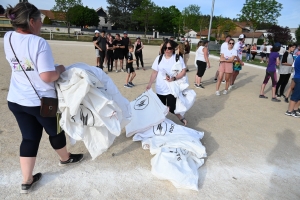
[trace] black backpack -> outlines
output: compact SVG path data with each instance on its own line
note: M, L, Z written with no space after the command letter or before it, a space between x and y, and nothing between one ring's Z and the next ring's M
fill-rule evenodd
M161 54L158 61L158 65L159 65L162 59L163 55L164 54ZM179 59L179 54L176 54L176 63Z

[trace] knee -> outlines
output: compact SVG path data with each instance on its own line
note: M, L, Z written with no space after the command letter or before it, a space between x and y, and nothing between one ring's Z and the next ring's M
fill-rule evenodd
M51 145L53 149L57 150L62 148L66 146L66 139L64 131L62 131L62 132L54 136L49 136L49 140Z
M40 139L36 140L32 140L26 139L23 138L23 139L20 146L20 157L36 157L37 155L38 150L40 141Z

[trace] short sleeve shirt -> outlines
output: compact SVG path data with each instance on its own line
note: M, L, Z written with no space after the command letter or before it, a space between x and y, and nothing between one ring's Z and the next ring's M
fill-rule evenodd
M117 41L119 40L114 40L113 42L113 46L124 46L124 44L122 40ZM124 50L120 48L116 48L115 51L115 53L119 53L123 51Z

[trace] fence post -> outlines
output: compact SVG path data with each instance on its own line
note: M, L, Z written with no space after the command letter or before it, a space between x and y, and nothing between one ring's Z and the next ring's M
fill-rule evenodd
M51 39L51 29L50 31L50 41Z

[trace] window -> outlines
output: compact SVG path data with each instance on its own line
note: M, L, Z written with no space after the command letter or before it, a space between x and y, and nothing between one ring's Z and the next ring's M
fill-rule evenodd
M0 20L0 24L10 24L10 21L8 20Z

